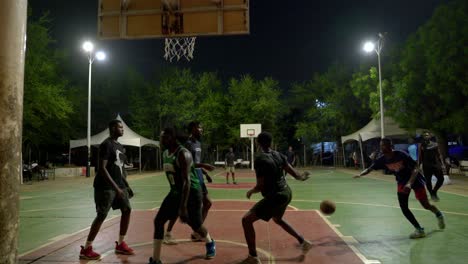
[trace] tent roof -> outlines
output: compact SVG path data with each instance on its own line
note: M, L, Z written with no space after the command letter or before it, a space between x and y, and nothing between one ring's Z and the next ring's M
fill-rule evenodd
M359 141L359 137L361 137L361 140L364 141L374 138L380 138L380 118L374 118L366 125L360 129L353 133L345 136L341 136L341 142L344 143L348 141L353 141L351 140ZM401 136L410 134L410 132L402 128L390 117L384 117L385 136ZM419 131L422 129L418 129L415 131Z
M119 114L116 119L120 120L122 122L124 129L124 135L117 140L123 145L131 146L135 146L139 147L147 145L151 145L159 148L159 141L155 141L144 137L138 134L128 127ZM93 145L100 145L103 141L109 137L109 129L107 128L101 132L92 136L90 144ZM70 149L83 146L87 146L87 138L82 138L84 139L70 140L69 145L70 143Z

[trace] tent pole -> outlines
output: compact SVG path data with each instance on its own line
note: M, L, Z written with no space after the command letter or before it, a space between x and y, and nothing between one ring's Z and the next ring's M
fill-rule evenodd
M342 147L343 157L343 167L346 167L346 163L345 150L344 143L342 143Z
M71 147L69 147L69 165L71 165Z
M361 161L363 171L365 169L364 158L363 154L362 139L360 135L359 136L359 141L361 156Z
M141 170L142 166L141 161L141 146L139 146L139 172L141 175Z

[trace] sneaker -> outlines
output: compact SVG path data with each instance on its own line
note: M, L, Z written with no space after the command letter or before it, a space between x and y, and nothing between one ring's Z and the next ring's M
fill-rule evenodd
M425 237L426 235L424 231L424 228L420 228L419 230L418 228L411 234L410 234L409 238L412 239L416 239Z
M125 255L133 255L135 254L133 249L131 248L123 241L120 244L116 241L115 240L116 245L115 249L115 253Z
M302 255L306 255L308 252L312 247L312 243L309 241L304 239L304 240L301 244Z
M257 257L252 256L249 254L247 258L242 261L241 264L261 264L261 262L259 258L258 259L258 255Z
M216 244L214 240L211 241L213 242L206 243L206 259L211 259L215 257L216 255Z
M149 263L147 264L162 264L161 260L155 261L151 256L149 259Z
M436 195L438 194L431 194L431 200L435 202L439 202L440 200L438 196Z
M163 243L167 245L174 245L178 244L176 240L174 239L170 233L166 233L163 240Z
M444 216L443 214L437 217L439 229L445 229L445 225L446 227L445 222Z
M233 182L234 185L237 185L237 182Z
M194 232L191 235L191 241L194 242L202 242L203 240L203 239L198 233Z
M83 247L85 246L81 246L81 249L79 257L80 259L91 260L97 260L101 258L101 255L97 253L92 250L92 246L90 246L86 248Z

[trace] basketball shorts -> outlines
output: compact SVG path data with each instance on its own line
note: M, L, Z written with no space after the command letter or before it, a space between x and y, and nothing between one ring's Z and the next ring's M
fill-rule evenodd
M122 188L124 195L122 198L118 197L116 191L112 189L104 190L100 190L94 189L94 198L96 206L96 212L99 213L107 214L111 208L114 210L119 209L123 210L127 209L131 209L128 191L127 188Z
M270 196L265 197L254 205L250 210L251 212L256 213L257 217L265 221L269 221L273 217L282 218L292 198L292 193L288 185L285 189Z
M420 185L422 186L412 187L412 188L415 194L416 199L420 201L428 200L426 190L424 185ZM409 194L409 192L405 190L404 185L399 183L397 186L398 193L405 193Z

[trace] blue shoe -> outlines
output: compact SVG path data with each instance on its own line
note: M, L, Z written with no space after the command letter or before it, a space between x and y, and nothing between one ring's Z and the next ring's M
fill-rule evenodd
M216 244L214 240L211 241L213 242L207 243L206 244L206 259L211 259L215 257L216 255Z

